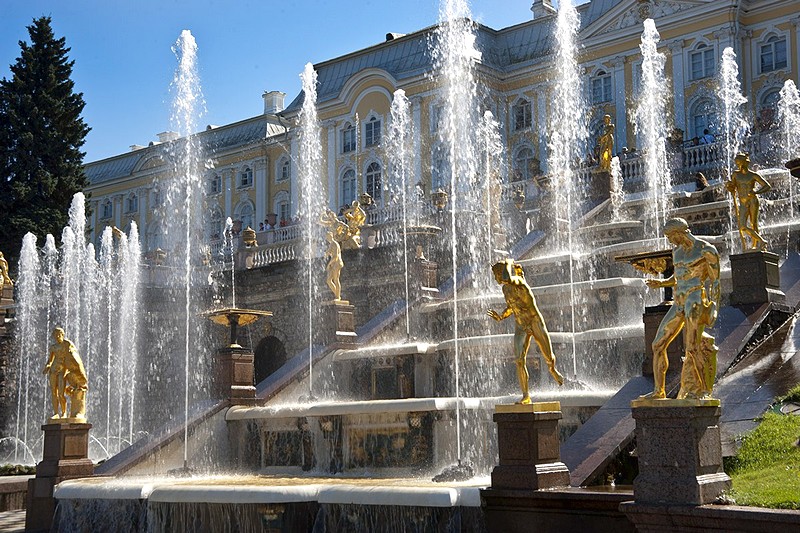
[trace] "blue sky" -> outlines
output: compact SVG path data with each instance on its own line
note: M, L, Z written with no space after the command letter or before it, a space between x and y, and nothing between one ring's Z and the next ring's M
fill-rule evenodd
M145 144L156 139L156 133L170 129L170 84L177 62L171 48L184 28L191 30L198 43L199 67L207 111L198 124L226 124L262 113L262 92L269 89L287 92L287 104L300 90L299 74L307 62L316 63L381 42L387 32L409 33L437 23L439 3L435 0L404 0L400 2L369 0L304 0L281 2L265 0L0 0L0 77L10 77L9 67L19 56L18 40L28 40L26 28L36 16L51 15L56 36L66 37L74 67L73 79L86 102L84 118L92 128L84 147L87 163L129 150L130 144ZM492 28L507 27L530 19L530 0L470 0L473 18Z

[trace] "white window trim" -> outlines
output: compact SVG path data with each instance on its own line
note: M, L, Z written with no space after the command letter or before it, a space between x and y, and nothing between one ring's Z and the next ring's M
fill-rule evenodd
M510 109L510 114L513 132L518 132L528 130L533 127L533 100L523 95L519 95L512 103ZM529 111L530 124L519 127L517 125L516 108L524 102L527 106Z
M774 73L789 72L792 67L792 63L793 59L791 45L792 41L789 32L780 30L776 28L770 28L757 40L753 42L753 47L751 51L753 62L753 72L757 72L759 76L767 76ZM784 39L786 46L787 66L766 71L761 71L761 46L768 44L767 42L771 37L776 37Z
M339 205L343 206L347 204L349 205L349 201L345 201L344 194L344 179L346 172L353 171L354 193L354 200L358 199L359 189L358 177L354 167L347 165L340 170L338 183L339 185Z
M360 122L361 133L361 139L356 139L363 144L363 149L372 149L381 146L384 140L384 132L385 120L382 115L370 110L363 121ZM373 119L379 121L379 131L380 139L378 143L368 145L366 132L367 124L373 122Z
M690 83L699 82L716 76L719 70L718 66L721 59L721 54L717 48L716 43L702 38L698 38L691 48L686 49L684 55L684 72L685 78ZM712 73L695 79L692 74L692 65L691 63L692 55L696 53L705 51L708 50L713 51L714 57L714 68Z
M276 165L275 178L275 182L285 182L291 180L291 160L288 155L284 154L278 158ZM288 165L289 169L289 176L285 179L282 172L284 165Z

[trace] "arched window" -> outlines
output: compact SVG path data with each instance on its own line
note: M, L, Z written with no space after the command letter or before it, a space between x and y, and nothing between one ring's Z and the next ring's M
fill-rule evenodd
M146 238L146 247L147 251L153 251L159 248L163 248L164 244L163 240L164 236L163 228L159 222L152 222L148 227Z
M705 129L708 129L712 134L716 129L716 110L713 103L708 99L700 99L691 107L690 118L690 124L691 130L690 132L693 137L702 138Z
M353 169L346 169L342 176L341 197L342 205L347 206L351 205L356 198L356 177Z
M102 205L101 214L101 218L108 219L113 217L113 204L111 200L107 199Z
M512 108L512 114L513 118L514 130L517 131L530 128L532 123L532 118L531 105L529 101L524 99L519 99Z
M591 98L592 104L599 104L612 101L612 94L611 75L600 69L591 80Z
M239 204L235 212L235 218L242 221L242 229L253 228L254 212L253 206L251 202L246 201Z
M366 148L379 145L381 141L381 120L374 116L372 116L365 124L365 130L364 139Z
M709 46L704 43L699 43L693 52L689 53L690 75L690 80L697 80L715 75L715 67L716 63L715 58L714 48Z
M759 130L763 131L771 129L776 125L778 114L778 102L780 99L780 91L777 87L766 91L760 98L758 103L757 118L757 122Z
M126 197L125 204L125 213L135 213L138 209L138 197L135 193L131 193Z
M380 164L374 162L369 164L365 173L366 191L373 199L376 203L380 203L382 195L382 172Z
M208 194L213 195L218 194L222 192L222 180L220 175L214 175L209 179L208 184Z
M277 221L278 226L284 226L291 221L290 200L290 194L286 191L281 191L276 194L274 201L274 211L277 215Z
M249 166L245 166L239 174L239 188L244 188L249 187L253 185L253 171Z
M762 73L770 72L776 70L786 68L788 63L787 58L786 36L772 36L764 43L760 45L760 65Z
M517 153L513 162L513 177L514 181L523 181L531 179L534 175L538 164L538 160L534 156L532 149L528 147L522 147Z
M347 122L341 132L342 145L342 153L348 153L354 151L356 148L356 130L352 123Z

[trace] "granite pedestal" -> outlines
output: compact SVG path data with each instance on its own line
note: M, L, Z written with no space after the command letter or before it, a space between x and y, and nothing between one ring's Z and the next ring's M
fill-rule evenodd
M639 474L634 481L634 498L637 503L679 505L702 505L713 502L725 490L731 487L731 479L723 472L719 422L721 410L719 400L649 400L641 399L632 401L632 415L636 422L635 431L639 469Z
M355 306L351 305L345 300L334 300L322 304L322 325L315 330L315 342L327 346L335 343L347 345L354 344L357 338L355 331L355 321L354 314Z
M734 254L730 256L732 282L731 305L754 304L760 304L772 302L785 302L785 294L781 291L780 286L779 255L766 251L755 250L740 254Z
M44 433L43 460L36 465L36 478L29 480L27 498L26 531L50 531L55 509L55 501L53 497L53 488L63 480L92 476L94 472L94 465L88 458L89 431L92 425L84 422L80 423L66 422L62 423L49 423L42 426Z
M528 405L497 405L493 418L498 427L499 464L491 471L492 489L535 490L569 486L569 470L560 459L560 447L558 425L558 420L562 418L559 402L542 402Z
M240 346L230 346L218 350L217 357L219 373L219 393L222 398L227 399L234 405L249 405L256 402L256 390L254 384L254 352Z

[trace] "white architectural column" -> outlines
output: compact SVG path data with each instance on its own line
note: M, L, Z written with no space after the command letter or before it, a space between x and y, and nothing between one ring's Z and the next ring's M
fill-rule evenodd
M289 208L290 216L294 217L298 211L298 176L299 168L298 170L297 160L299 152L299 148L298 139L296 134L292 134L290 141L290 157L291 165L290 188L290 204Z
M327 129L328 147L327 159L328 189L328 207L335 212L338 212L339 203L338 200L338 188L336 172L336 155L337 151L336 134L337 129L334 119L323 122L322 127Z
M685 132L686 130L685 81L684 54L684 42L681 38L667 44L672 56L673 103L674 115L674 127L679 128Z
M268 196L268 159L264 157L256 159L253 163L254 177L254 186L256 202L254 221L254 229L258 229L259 223L265 220L269 208L266 204Z
M798 72L800 69L800 17L796 17L789 20L795 31L796 50L792 59L794 66L790 65L793 72ZM796 82L799 80L795 80Z
M422 181L422 165L421 142L422 135L421 126L421 98L416 96L411 98L411 105L413 136L412 142L414 159L413 164L414 174L413 178L415 183Z
M537 127L540 132L545 132L549 131L547 120L547 87L542 85L535 88L535 93L537 112ZM541 165L541 170L546 173L548 169L547 143L549 139L544 135L539 135L538 155ZM511 127L510 120L508 126Z
M121 228L122 224L123 199L123 195L119 194L112 197L112 202L114 214L114 224L117 228Z
M147 203L149 194L149 190L146 188L138 188L136 191L138 202L138 222L137 222L140 241L142 240L142 236L146 222L147 208Z
M224 195L224 210L225 210L223 218L229 217L233 218L232 205L232 196L234 185L232 181L233 179L233 171L230 169L226 169L221 172L222 176Z
M624 65L625 67L625 58L621 56L616 56L613 61L613 70L615 94L614 93L615 115L615 146L612 153L619 153L623 147L627 142L627 103Z
M510 154L509 138L508 131L509 126L507 105L503 94L494 95L499 98L496 108L496 112L495 117L500 126L501 145L505 148L505 153ZM500 177L502 183L509 183L509 170L511 166L510 161L500 167L502 173Z

